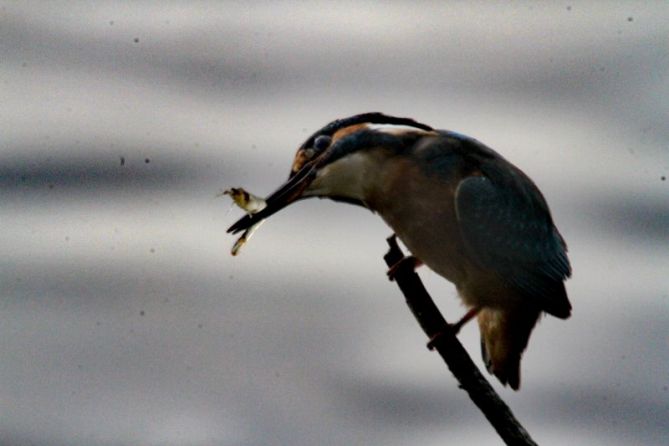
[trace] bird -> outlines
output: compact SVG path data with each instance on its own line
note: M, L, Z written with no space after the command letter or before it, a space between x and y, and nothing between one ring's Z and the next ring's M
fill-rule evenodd
M565 241L555 225L545 198L532 180L521 170L497 152L475 139L450 130L440 130L414 120L373 112L334 120L310 136L296 151L287 181L266 198L266 208L254 214L245 215L228 229L229 234L243 231L296 201L316 197L362 206L379 215L409 250L412 256L404 258L418 268L422 263L453 284L468 313L455 325L457 331L468 319L477 318L481 340L481 352L485 366L502 383L517 391L520 386L520 363L531 333L541 315L547 314L563 320L569 318L572 309L564 283L572 272Z

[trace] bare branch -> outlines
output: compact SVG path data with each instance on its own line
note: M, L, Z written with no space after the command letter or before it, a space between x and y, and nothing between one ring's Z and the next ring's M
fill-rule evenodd
M419 277L408 264L400 266L394 273L393 277L405 297L409 307L425 333L432 341L431 345L437 350L463 389L467 392L472 400L483 413L507 445L536 445L528 433L517 420L511 411L480 372L456 337L454 332L443 317L426 290ZM404 256L394 236L387 239L390 249L384 259L389 268L397 265Z

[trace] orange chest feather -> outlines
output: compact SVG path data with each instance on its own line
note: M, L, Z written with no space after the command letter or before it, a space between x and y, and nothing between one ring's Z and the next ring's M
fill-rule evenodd
M456 284L465 279L468 262L465 256L459 224L456 217L454 201L455 191L461 178L457 175L452 178L426 175L419 166L407 158L398 157L385 163L378 179L378 188L369 196L369 204L386 222L395 232L412 253L429 267Z

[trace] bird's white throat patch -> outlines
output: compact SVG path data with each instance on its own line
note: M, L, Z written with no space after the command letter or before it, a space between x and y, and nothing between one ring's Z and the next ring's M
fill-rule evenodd
M349 154L321 168L313 181L305 192L305 195L311 196L330 197L342 197L364 201L370 186L372 186L374 179L374 163L373 156L366 151Z

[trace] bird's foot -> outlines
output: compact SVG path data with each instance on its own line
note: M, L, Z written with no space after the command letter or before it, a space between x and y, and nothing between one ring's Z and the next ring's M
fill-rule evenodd
M459 321L454 324L449 324L447 329L449 333L455 336L459 333L460 329L470 320L476 316L480 310L480 307L473 307L467 311L467 312ZM445 334L445 331L439 331L431 337L427 344L427 348L430 350L434 350L435 346L439 342L441 337Z
M480 311L482 307L473 307L468 310L459 321L452 325L451 326L455 333L457 334L462 327L469 321L475 317Z
M417 258L413 256L405 256L393 265L388 269L387 274L389 280L393 281L398 273L401 269L408 268L413 271L417 268L423 264L423 262Z

